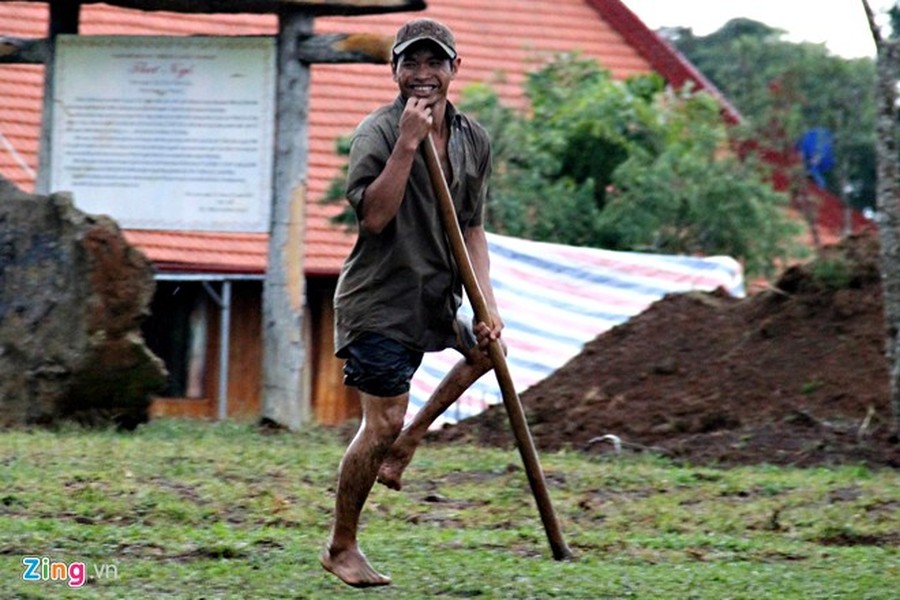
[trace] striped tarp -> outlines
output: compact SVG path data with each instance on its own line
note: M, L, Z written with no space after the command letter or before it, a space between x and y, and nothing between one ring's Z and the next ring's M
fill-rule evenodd
M529 241L488 233L492 283L505 327L503 335L508 347L508 365L518 393L546 377L581 351L584 344L611 328L626 321L669 293L723 288L736 297L744 296L743 273L740 263L729 257L694 257L622 252ZM453 349L427 354L412 383L408 420L422 406L438 383L460 357ZM502 400L495 375L491 372L483 377L435 423L436 427L475 415ZM467 302L460 311L470 320L472 312Z

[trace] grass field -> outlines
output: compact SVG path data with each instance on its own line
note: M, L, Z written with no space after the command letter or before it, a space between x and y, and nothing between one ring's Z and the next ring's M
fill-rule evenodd
M458 445L423 447L408 472L403 493L376 487L363 515L362 545L376 567L393 576L393 586L362 591L351 589L323 571L317 562L332 511L335 471L344 447L336 432L314 428L295 434L265 434L250 426L162 420L127 433L73 429L0 432L0 598L472 598L825 599L894 599L900 589L900 484L896 470L871 471L861 467L801 470L763 466L737 469L685 468L649 456L593 457L572 452L541 455L555 509L576 559L568 562L553 561L517 452ZM66 580L47 580L42 559L57 563ZM36 581L22 579L32 562ZM84 564L85 585L72 588L80 579L80 563Z

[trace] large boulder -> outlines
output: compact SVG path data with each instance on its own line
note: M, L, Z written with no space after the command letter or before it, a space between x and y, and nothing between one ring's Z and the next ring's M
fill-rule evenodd
M162 387L166 373L163 363L148 350L139 331L155 288L151 262L125 240L117 224L108 217L85 214L74 207L70 193L56 193L47 197L25 193L0 176L0 427L73 419L91 423L113 423L130 428L147 420L151 393Z

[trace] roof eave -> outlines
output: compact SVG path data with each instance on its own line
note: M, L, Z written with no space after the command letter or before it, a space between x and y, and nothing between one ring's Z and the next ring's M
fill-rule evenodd
M225 264L215 264L200 262L191 263L185 262L159 261L151 259L157 272L169 274L184 273L210 273L220 275L264 276L266 270L257 268Z

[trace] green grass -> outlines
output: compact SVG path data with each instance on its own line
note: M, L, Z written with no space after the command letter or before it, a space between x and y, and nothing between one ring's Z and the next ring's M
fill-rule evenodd
M362 545L374 564L395 579L391 587L364 591L351 589L320 569L317 556L327 533L332 507L335 473L344 446L335 432L314 427L296 434L263 434L251 426L162 420L127 433L73 429L0 432L0 598L355 598L564 598L755 599L894 599L900 586L900 492L897 471L855 468L800 470L763 466L737 469L685 468L650 456L594 457L565 452L541 455L555 509L576 559L568 562L553 561L517 452L460 445L423 447L407 473L405 491L396 494L377 485L363 515ZM24 556L48 557L59 562L83 562L90 577L85 587L70 590L63 581L23 582Z

